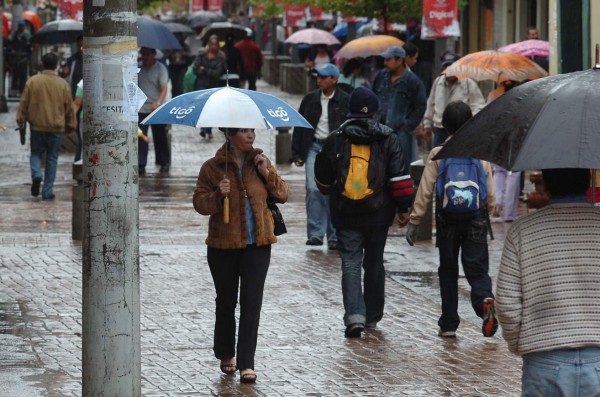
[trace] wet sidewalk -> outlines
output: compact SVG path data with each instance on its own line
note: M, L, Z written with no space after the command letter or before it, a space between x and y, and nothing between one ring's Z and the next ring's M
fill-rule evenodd
M172 166L169 175L162 175L148 166L148 176L140 181L140 243L142 394L146 396L351 396L519 396L521 360L509 353L500 335L487 339L480 334L481 323L469 307L467 282L461 277L461 324L455 341L437 337L437 321L440 311L437 287L437 251L432 242L422 242L411 248L405 242L402 229L392 228L386 251L386 311L377 329L368 331L361 339L344 339L340 259L335 251L305 246L304 169L284 164L277 166L290 187L290 201L281 208L289 230L273 248L271 265L267 279L256 358L257 384L241 385L237 376L222 375L212 352L214 289L206 261L205 239L208 219L195 213L190 200L200 166L223 142L222 134L215 132L213 140L202 139L195 129L172 126ZM0 372L1 396L80 396L81 388L81 243L71 240L72 153L61 153L54 202L44 202L30 196L29 145L21 146L13 123L17 104L9 103L10 113L0 115L0 122L12 128L0 134L0 161L0 293ZM494 224L496 240L490 242L491 274L496 275L505 225ZM275 133L271 131L258 131L257 143L271 159L275 158ZM258 89L283 98L297 109L302 97L287 95L259 80ZM149 164L155 163L152 148Z

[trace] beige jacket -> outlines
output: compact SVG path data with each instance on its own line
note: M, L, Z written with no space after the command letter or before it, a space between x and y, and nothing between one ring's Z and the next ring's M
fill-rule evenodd
M418 188L414 202L412 211L410 215L410 224L419 225L422 218L426 211L429 204L433 199L435 190L435 186L439 167L439 161L433 161L432 158L441 150L442 146L439 146L432 149L427 159L424 171L420 182ZM487 177L488 211L492 212L495 201L495 191L492 171L492 167L490 163L482 160L481 162Z
M21 97L16 119L18 125L29 121L31 130L41 132L61 133L75 130L77 123L74 111L71 90L66 80L60 77L52 70L44 70L43 72L30 78L27 82Z

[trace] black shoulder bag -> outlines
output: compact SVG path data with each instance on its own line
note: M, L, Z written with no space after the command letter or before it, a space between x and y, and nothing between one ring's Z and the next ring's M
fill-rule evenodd
M277 205L273 196L269 192L267 199L267 206L271 211L274 222L274 235L279 236L286 233L287 229L282 215L280 210ZM261 180L266 184L267 183L264 177L260 173L257 168L256 171Z

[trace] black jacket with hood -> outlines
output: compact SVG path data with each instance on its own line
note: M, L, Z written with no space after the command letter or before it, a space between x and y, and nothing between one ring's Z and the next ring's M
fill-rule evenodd
M414 190L409 172L406 168L403 155L399 141L392 129L371 119L350 119L341 125L339 129L330 134L317 157L315 163L315 177L318 187L322 192L330 195L330 202L332 222L335 227L362 227L391 226L396 212L405 213L411 205L414 197ZM371 148L371 159L380 163L385 170L385 176L389 182L384 185L384 192L385 198L383 204L376 212L361 214L347 214L340 211L338 202L340 194L338 179L340 174L338 169L346 139L351 143L363 145L370 144ZM402 189L398 190L397 180L402 180Z

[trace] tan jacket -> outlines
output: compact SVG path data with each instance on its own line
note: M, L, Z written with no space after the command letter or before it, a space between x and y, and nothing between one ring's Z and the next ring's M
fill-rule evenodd
M243 168L242 176L239 175L239 168L229 154L228 159L227 172L225 173L225 150L223 145L217 152L215 156L204 163L200 171L193 198L193 204L196 211L203 215L209 215L209 228L206 244L211 247L221 249L234 249L245 248L247 243L247 237L245 195L249 197L255 224L255 238L257 246L269 245L277 241L273 232L274 222L271 212L267 205L268 191L280 203L286 202L288 195L288 186L281 178L272 164L268 163L269 174L265 184L259 176L253 160L256 155L262 153L262 149L252 149L247 155ZM225 175L230 180L231 190L229 197L229 205L230 219L228 225L223 222L223 199L218 190L218 185Z
M44 70L41 74L35 75L28 80L22 93L16 119L18 125L29 121L31 130L41 132L47 132L60 133L75 130L77 123L73 108L71 90L66 80L60 77L52 70Z
M412 211L410 215L410 224L419 225L421 220L427 209L428 205L433 199L439 166L439 161L433 161L432 158L441 150L442 146L439 146L432 149L427 159L421 180L419 184L414 202ZM481 162L487 177L488 210L492 212L495 201L495 190L494 186L492 168L490 163L482 160Z

